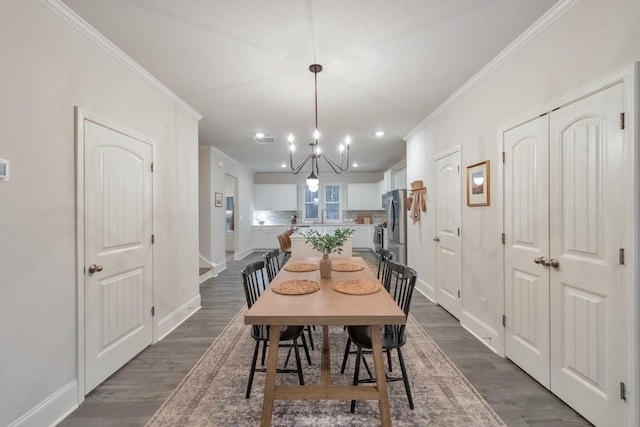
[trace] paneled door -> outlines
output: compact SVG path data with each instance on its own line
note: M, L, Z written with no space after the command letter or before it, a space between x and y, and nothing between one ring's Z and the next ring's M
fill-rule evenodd
M549 252L549 210L548 139L549 117L545 115L508 131L504 135L504 149L506 161L504 165L504 178L505 282L505 354L545 387L550 388L549 317L549 269L542 263Z
M461 316L461 277L462 273L461 256L461 242L460 229L461 207L460 152L456 151L436 160L436 226L437 234L434 238L436 245L436 299L439 304L457 318Z
M85 238L85 302L85 394L90 391L152 342L152 317L151 313L152 293L152 178L151 174L152 144L106 125L84 118L85 180L84 210Z
M551 390L593 423L599 426L623 426L624 405L620 398L619 383L623 380L622 309L621 297L623 280L619 249L623 247L622 233L631 231L624 229L622 208L623 132L620 125L620 114L623 110L623 84L618 84L553 112L550 119L550 257L551 370Z
M624 379L624 360L622 305L623 272L620 257L625 227L622 205L624 139L619 117L623 109L623 84L620 83L557 109L548 114L504 133L505 163L504 167L505 293L505 351L507 356L591 422L599 426L624 426L624 402L620 397L620 384Z

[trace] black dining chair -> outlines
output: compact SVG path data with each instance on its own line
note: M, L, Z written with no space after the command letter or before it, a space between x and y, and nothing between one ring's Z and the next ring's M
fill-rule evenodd
M384 277L385 279L386 268L388 261L393 260L394 253L387 249L379 248L375 251L378 256L377 278L384 286L385 282ZM344 374L345 369L349 354L356 354L356 350L350 350L351 344L350 338L348 338L345 348L341 369L341 373ZM389 352L387 352L387 356L388 364L391 371L392 368L392 363L391 358ZM343 329L346 330L346 324Z
M262 255L265 262L265 266L269 282L271 282L275 277L280 270L284 263L281 265L279 261L279 255L280 251L277 249L273 249ZM311 350L315 350L314 343L312 333L312 328L308 325L304 327L308 334L309 344ZM310 357L307 351L306 355L309 363L311 365ZM264 364L264 355L265 351L263 348L263 354L262 359ZM306 349L306 342L305 344L305 351Z
M385 270L385 276L384 287L402 310L407 318L417 277L416 271L407 266L396 263L388 260ZM402 352L402 346L406 343L405 324L398 325L384 325L382 333L382 348L387 354L388 361L393 348L396 350L401 370L401 377L392 377L387 374L386 381L403 381L410 408L414 409L410 386ZM357 348L353 384L376 382L362 355L370 354L372 346L371 331L369 326L348 326L347 330L350 340ZM360 364L363 360L370 378L359 379ZM351 401L351 412L354 413L356 400ZM390 365L388 370L392 372Z
M263 254L266 270L269 282L273 280L281 268L279 257L280 253L279 249L273 249Z
M265 290L269 282L265 276L265 262L261 260L250 264L241 270L247 305L250 309ZM298 338L302 337L304 342L303 330L304 332L304 326L284 326L281 330L280 342L279 346L291 349L294 351L296 363L296 369L286 369L291 352L289 352L285 361L284 368L279 368L276 372L283 373L297 373L299 378L299 384L304 386L304 381L298 345ZM257 358L261 343L263 347L263 366L264 364L264 356L269 338L269 327L266 325L253 325L251 328L251 337L255 340L255 344L248 383L246 393L246 398L250 397L251 389L255 372L266 372L266 368L256 368Z
M378 262L377 277L381 283L385 284L384 278L384 274L386 270L386 266L388 261L393 259L394 255L391 251L387 249L380 248L375 251L378 255Z

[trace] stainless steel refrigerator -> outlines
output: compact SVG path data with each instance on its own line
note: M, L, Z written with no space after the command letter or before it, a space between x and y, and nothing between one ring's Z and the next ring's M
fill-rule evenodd
M387 211L387 224L388 248L394 255L393 261L406 265L407 261L407 252L406 243L407 225L406 227L407 213L405 207L406 193L405 189L391 191L383 195L383 206Z

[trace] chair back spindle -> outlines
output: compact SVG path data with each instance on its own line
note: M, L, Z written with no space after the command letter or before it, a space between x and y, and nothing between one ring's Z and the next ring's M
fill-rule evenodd
M254 303L255 303L265 289L268 282L265 278L264 269L265 271L265 262L262 260L251 263L241 270L241 272L243 279L243 283L247 304L250 309Z
M277 249L273 249L264 254L263 257L265 264L267 275L269 282L273 281L273 280L281 268L279 257L280 251Z

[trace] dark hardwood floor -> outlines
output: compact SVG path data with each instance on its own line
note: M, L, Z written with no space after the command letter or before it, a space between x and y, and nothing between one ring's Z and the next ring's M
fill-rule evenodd
M138 427L146 423L232 318L245 303L240 271L243 266L261 257L262 253L254 253L240 261L229 261L227 270L201 284L202 309L160 342L146 349L89 394L80 407L59 424L60 426L81 427L103 426ZM496 355L460 326L455 318L417 292L412 301L411 312L416 319L507 424L514 427L535 426L587 426L591 425L575 412L511 362ZM371 252L355 253L364 257L375 270L376 259Z

